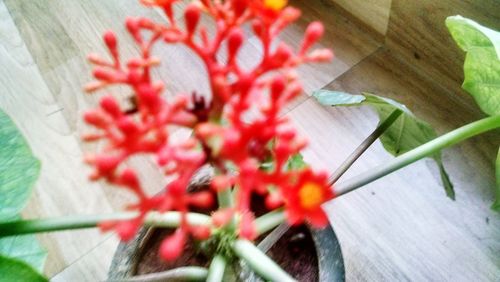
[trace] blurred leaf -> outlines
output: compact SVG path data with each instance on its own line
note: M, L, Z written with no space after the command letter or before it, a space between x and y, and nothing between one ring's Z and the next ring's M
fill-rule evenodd
M13 122L4 112L0 110L0 204L0 222L9 220L18 215L25 205L31 193L32 187L38 176L40 168L40 164L38 160L34 158L29 147Z
M500 147L497 155L496 162L496 199L492 207L493 209L500 212Z
M49 281L44 277L38 273L30 266L24 262L11 258L5 257L0 255L0 282L26 281L33 282L40 282Z
M0 255L6 256L12 258L17 259L26 263L30 265L35 269L41 272L43 269L44 264L47 254L45 250L41 248L41 247L36 239L35 235L24 235L20 236L14 236L10 237L0 238Z
M472 20L458 16L454 16L446 18L446 24L452 36L462 50L467 52L464 65L464 81L462 87L471 94L483 112L489 115L500 115L500 33L480 25Z
M373 107L376 111L379 117L380 122L385 120L396 110L400 110L404 113L380 136L381 143L388 152L394 156L398 156L407 152L437 137L435 130L427 123L417 118L406 106L388 98L382 97L367 93L363 93L363 95L352 95L347 93L334 91L321 90L312 94L321 104L329 106L355 106L368 105ZM454 199L454 193L453 186L443 165L440 154L437 154L432 157L436 162L439 169L442 182L448 197Z
M297 170L306 167L307 165L303 158L303 156L299 153L294 155L287 161L287 162L286 166L287 170Z

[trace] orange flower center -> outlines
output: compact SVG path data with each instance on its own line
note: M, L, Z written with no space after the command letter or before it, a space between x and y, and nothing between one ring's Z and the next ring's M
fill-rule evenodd
M299 192L299 196L300 202L302 207L306 209L310 209L319 207L323 202L324 195L323 190L321 186L315 183L311 182L308 182L302 186Z
M264 0L264 6L275 11L278 11L284 8L287 4L287 0Z

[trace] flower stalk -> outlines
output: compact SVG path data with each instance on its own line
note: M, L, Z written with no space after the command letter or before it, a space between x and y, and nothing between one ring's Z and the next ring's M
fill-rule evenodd
M0 223L0 237L24 234L81 229L97 227L101 222L116 221L131 220L137 217L137 213L133 212L118 213L98 215L67 216L63 217L46 219L24 220L13 221L4 223ZM164 213L150 212L146 215L144 222L144 226L167 227L178 227L181 223L181 213L173 211ZM211 218L207 215L196 213L187 213L187 221L194 226L207 226L211 224Z
M397 108L383 121L376 128L351 154L330 177L329 180L330 185L333 185L354 163L383 133L396 121L403 112Z
M260 276L266 280L271 281L280 281L284 282L291 281L297 281L282 269L271 259L262 252L254 245L250 242L243 239L239 239L235 241L232 247L237 256L239 257L249 264L250 267Z
M273 229L280 224L286 221L286 217L284 211L281 209L277 210L275 210L263 215L255 220L256 231L258 235L261 235Z
M466 125L452 131L414 149L382 165L355 177L335 185L334 190L335 195L338 196L346 194L356 189L374 181L397 170L423 158L431 155L442 149L456 144L469 138L480 134L500 127L500 116L492 116Z
M216 255L212 260L208 271L208 275L206 279L207 282L219 282L223 281L224 273L227 263L226 259L221 255Z

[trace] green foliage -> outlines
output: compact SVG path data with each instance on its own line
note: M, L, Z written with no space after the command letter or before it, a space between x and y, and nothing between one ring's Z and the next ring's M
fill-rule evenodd
M482 111L491 116L500 115L500 32L498 32L483 26L469 19L458 16L453 16L446 19L446 24L453 38L461 49L467 52L464 65L464 82L462 87L473 96ZM491 208L500 211L500 157L497 157L496 166L496 200Z
M472 20L458 16L454 16L446 18L446 24L452 36L462 50L467 52L464 65L464 81L462 87L471 94L483 112L489 115L500 115L500 33L480 25Z
M31 193L32 187L38 176L40 168L40 164L38 160L34 158L29 147L20 133L10 118L4 112L0 111L0 196L0 221L4 221L9 220L17 216L24 207Z
M0 255L0 282L5 281L5 282L18 281L22 281L39 282L48 281L47 279L35 271L32 267L25 263L21 261Z
M19 214L24 207L31 193L32 187L38 177L40 169L40 163L32 154L28 145L10 118L4 112L0 111L0 218L0 222L10 221L19 218ZM0 265L1 281L47 281L35 270L42 271L46 256L46 252L40 247L34 235L25 235L23 236L17 236L0 238Z
M354 106L369 105L375 109L381 122L388 118L396 109L402 111L402 115L381 135L380 139L385 149L394 156L398 156L407 152L437 137L437 135L433 128L427 123L419 119L404 105L390 99L366 93L362 95L353 95L343 92L322 90L312 94L321 104L331 106ZM444 168L440 154L433 155L433 158L436 162L439 168L442 182L448 197L454 199L454 193L453 186Z
M22 236L14 236L10 237L0 238L0 254L8 257L22 261L28 264L38 271L42 271L45 260L47 254L45 250L41 248L34 235L24 235Z
M493 209L500 212L500 147L497 155L496 162L496 199L492 206Z
M287 161L287 162L286 166L287 170L297 170L306 167L307 165L303 158L303 156L299 153L294 155Z

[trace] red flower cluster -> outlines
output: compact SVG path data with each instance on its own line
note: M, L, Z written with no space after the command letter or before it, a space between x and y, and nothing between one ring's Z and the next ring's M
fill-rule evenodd
M99 108L85 114L85 121L98 130L83 137L88 141L105 140L105 150L86 158L87 162L95 168L92 179L102 179L132 191L139 201L130 207L140 213L136 220L106 223L106 228L114 228L124 240L130 239L141 225L147 212L154 210L161 212L175 210L183 213L180 228L163 242L160 252L165 259L173 259L179 254L187 235L205 238L210 235L210 230L187 224L186 213L190 207L206 207L214 203L210 192L187 193L187 187L197 170L207 163L214 167L216 174L210 186L218 192L228 189L237 191L234 207L213 213L214 228L223 227L237 214L239 235L252 240L255 236L254 216L250 208L250 196L254 193L266 196L266 203L270 209L284 206L290 223L297 224L306 220L316 226L324 226L328 220L319 206L333 197L324 173L316 174L310 168L288 169L287 162L305 146L306 142L298 136L288 120L279 115L284 106L301 93L302 88L293 71L299 64L328 61L334 56L329 49L310 50L323 34L323 24L316 22L309 24L300 48L296 51L283 42L275 42L281 31L300 16L300 10L286 6L287 0L233 0L223 1L201 0L190 3L184 10L184 25L180 26L172 10L176 0L142 0L145 5L161 7L168 19L168 23L157 23L145 18L127 18L126 28L140 48L141 56L124 62L120 59L117 40L113 32L105 32L104 39L112 58L111 62L97 55L89 55L89 61L96 66L93 73L96 81L87 85L86 91L93 92L115 84L128 85L134 94L131 107L127 109L112 96L103 96ZM151 53L152 47L159 42L185 44L205 63L212 95L178 95L174 101L168 101L161 96L165 84L152 78L150 69L160 62ZM146 195L134 170L126 167L124 161L135 154L148 154L156 156L159 168L174 179L165 188L163 194L152 196ZM243 26L248 23L263 46L262 61L250 70L242 70L237 58L245 39ZM194 135L180 144L173 142L169 136L173 126L193 129ZM216 24L215 34L210 37L206 27L199 24L203 14L212 18ZM216 55L223 49L228 56L220 61ZM269 169L262 169L264 163Z

